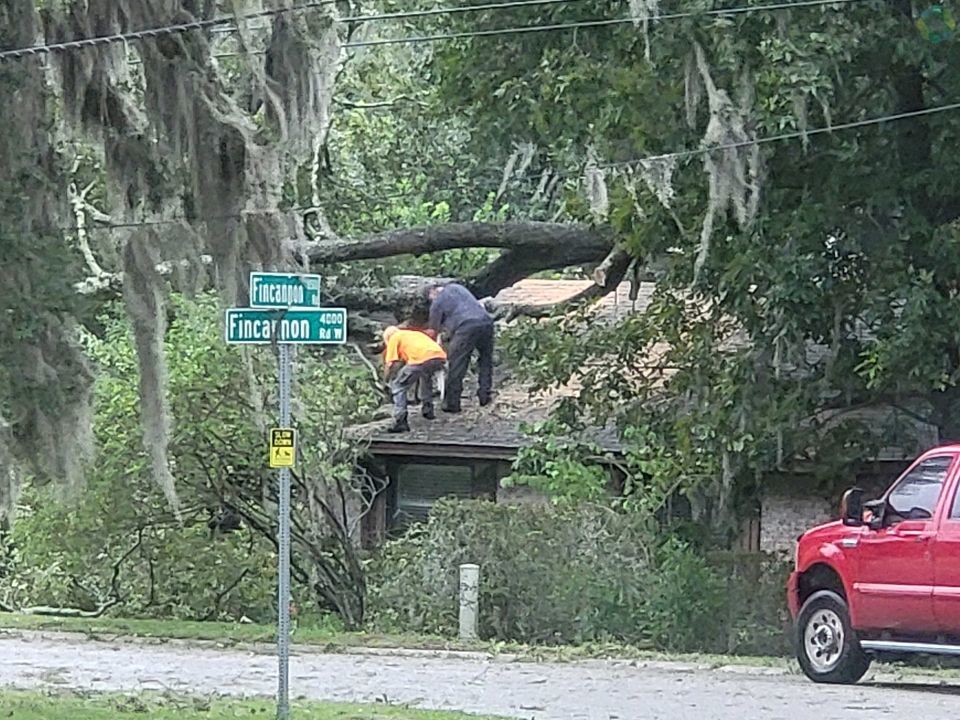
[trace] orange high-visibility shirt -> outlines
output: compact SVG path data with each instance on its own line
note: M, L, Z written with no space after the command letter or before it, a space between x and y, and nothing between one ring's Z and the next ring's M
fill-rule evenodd
M415 330L406 330L400 329L389 338L385 351L385 363L388 365L401 359L406 365L419 365L433 359L446 359L446 353L439 344L422 332Z

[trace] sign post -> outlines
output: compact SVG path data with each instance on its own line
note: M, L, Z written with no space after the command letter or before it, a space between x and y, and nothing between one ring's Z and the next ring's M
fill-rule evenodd
M290 514L291 490L290 467L282 467L279 472L279 510L278 607L279 611L278 624L278 703L277 714L278 720L289 720L289 685L290 577ZM292 372L291 349L290 344L282 343L279 347L279 402L280 424L282 428L289 428L291 424L291 379Z
M279 427L270 431L269 466L279 470L278 545L278 664L277 720L286 720L290 717L289 702L290 582L290 560L291 469L296 463L296 432L291 419L292 354L294 344L344 344L347 337L347 314L344 308L320 308L320 276L306 275L252 272L250 276L250 308L229 308L225 314L225 339L228 344L277 345L278 351Z

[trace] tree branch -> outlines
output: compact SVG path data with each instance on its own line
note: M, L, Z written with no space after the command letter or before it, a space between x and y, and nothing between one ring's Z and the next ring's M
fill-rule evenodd
M334 103L342 107L349 109L380 109L393 107L403 102L413 103L420 106L426 106L426 103L406 95L400 95L392 100L369 102L357 102L334 98Z
M607 255L613 244L611 232L585 225L534 222L500 223L448 223L387 231L364 239L338 243L319 243L306 251L311 264L319 265L370 259L379 259L403 255L418 255L455 249L478 248L497 248L534 253L553 253L574 258L569 264L595 261Z
M144 529L139 527L136 543L119 558L113 565L110 583L110 594L106 600L102 600L96 610L88 611L77 608L64 608L45 606L38 606L25 608L14 611L19 614L60 617L72 617L92 619L101 617L106 611L120 603L123 599L119 585L120 572L123 564L128 558L142 546Z
M219 612L221 603L227 595L233 591L247 576L250 572L250 568L246 568L225 588L219 593L214 600L212 609L204 616L203 621L211 621Z
M633 259L622 247L616 246L593 274L594 284L571 297L558 303L542 305L513 305L506 314L507 322L519 316L542 318L567 312L582 304L596 301L616 290L625 277Z

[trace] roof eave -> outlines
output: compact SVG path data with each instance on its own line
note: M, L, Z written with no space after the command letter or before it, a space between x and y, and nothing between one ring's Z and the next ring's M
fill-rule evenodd
M374 440L369 443L368 450L371 455L398 457L423 456L434 458L447 458L514 461L520 447L480 445L455 443L415 442L383 440Z

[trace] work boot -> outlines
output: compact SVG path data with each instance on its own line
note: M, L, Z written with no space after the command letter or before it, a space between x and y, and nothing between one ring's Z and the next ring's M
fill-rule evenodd
M430 405L424 404L422 411L422 415L424 419L429 420L434 420L436 416L433 405L431 403Z
M393 424L387 429L387 432L393 434L397 434L411 431L410 430L408 420L406 416L395 419Z

